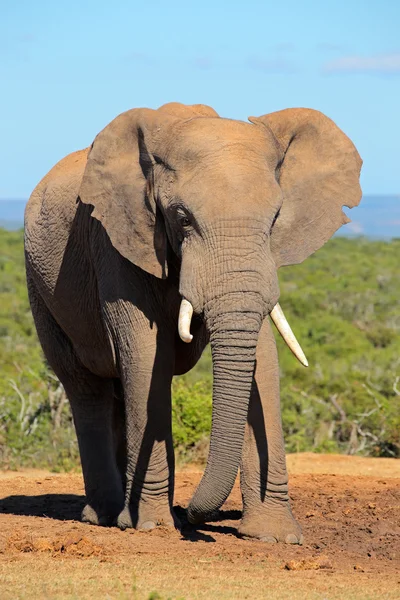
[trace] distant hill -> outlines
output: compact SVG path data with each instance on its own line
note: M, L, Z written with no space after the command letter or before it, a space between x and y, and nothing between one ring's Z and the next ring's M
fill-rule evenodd
M24 219L24 211L27 200L25 199L0 199L0 227L4 228L11 231L19 229L23 227Z
M396 237L400 237L400 195L392 196L369 195L364 197L359 207L352 210L345 210L353 221L351 223L341 228L338 233L341 235L353 237L362 235L373 238L388 239ZM0 199L0 226L8 230L16 230L23 226L24 210L26 203L26 199Z
M339 229L340 235L352 236L363 235L370 237L382 239L387 239L400 237L400 195L388 196L371 195L369 196L364 196L359 207L351 210L344 209L353 222Z

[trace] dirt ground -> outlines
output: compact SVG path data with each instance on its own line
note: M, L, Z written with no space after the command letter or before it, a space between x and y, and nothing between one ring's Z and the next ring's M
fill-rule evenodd
M299 454L289 456L290 488L294 513L302 525L305 541L301 548L239 539L236 534L241 505L238 485L223 508L221 521L207 524L196 530L187 527L180 533L160 528L152 532L120 531L115 528L102 528L79 523L79 515L84 502L82 479L79 474L55 474L39 471L0 474L0 599L102 599L106 600L225 599L370 599L380 598L400 599L400 461L392 459L369 459L328 455ZM201 476L201 471L191 468L177 474L175 500L180 516Z

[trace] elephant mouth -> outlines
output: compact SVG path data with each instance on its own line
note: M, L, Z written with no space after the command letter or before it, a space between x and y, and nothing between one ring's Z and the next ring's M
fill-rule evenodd
M308 367L309 364L305 355L288 322L278 302L270 313L271 320L273 321L278 331L294 355L304 367ZM193 314L193 307L191 303L184 298L182 298L178 320L178 330L181 340L186 343L190 343L194 337L190 332L190 327Z

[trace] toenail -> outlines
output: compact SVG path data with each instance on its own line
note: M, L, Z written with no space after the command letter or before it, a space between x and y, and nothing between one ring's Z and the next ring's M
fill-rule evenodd
M260 539L262 542L271 543L277 543L277 539L275 537L271 536L263 536L265 537L261 537Z
M143 523L140 528L144 530L150 530L155 528L156 526L156 524L152 521L147 521Z
M290 544L295 544L299 543L299 541L296 535L292 533L293 534L289 534L286 536L285 543Z

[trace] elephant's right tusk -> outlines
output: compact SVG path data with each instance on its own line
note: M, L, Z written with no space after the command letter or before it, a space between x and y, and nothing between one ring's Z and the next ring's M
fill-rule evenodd
M294 334L278 302L271 312L270 316L282 337L292 352L301 363L306 367L308 367L308 362L303 351Z
M190 332L191 319L193 312L193 308L190 302L183 298L181 302L178 321L178 329L179 335L183 342L188 343L192 342L193 336Z

